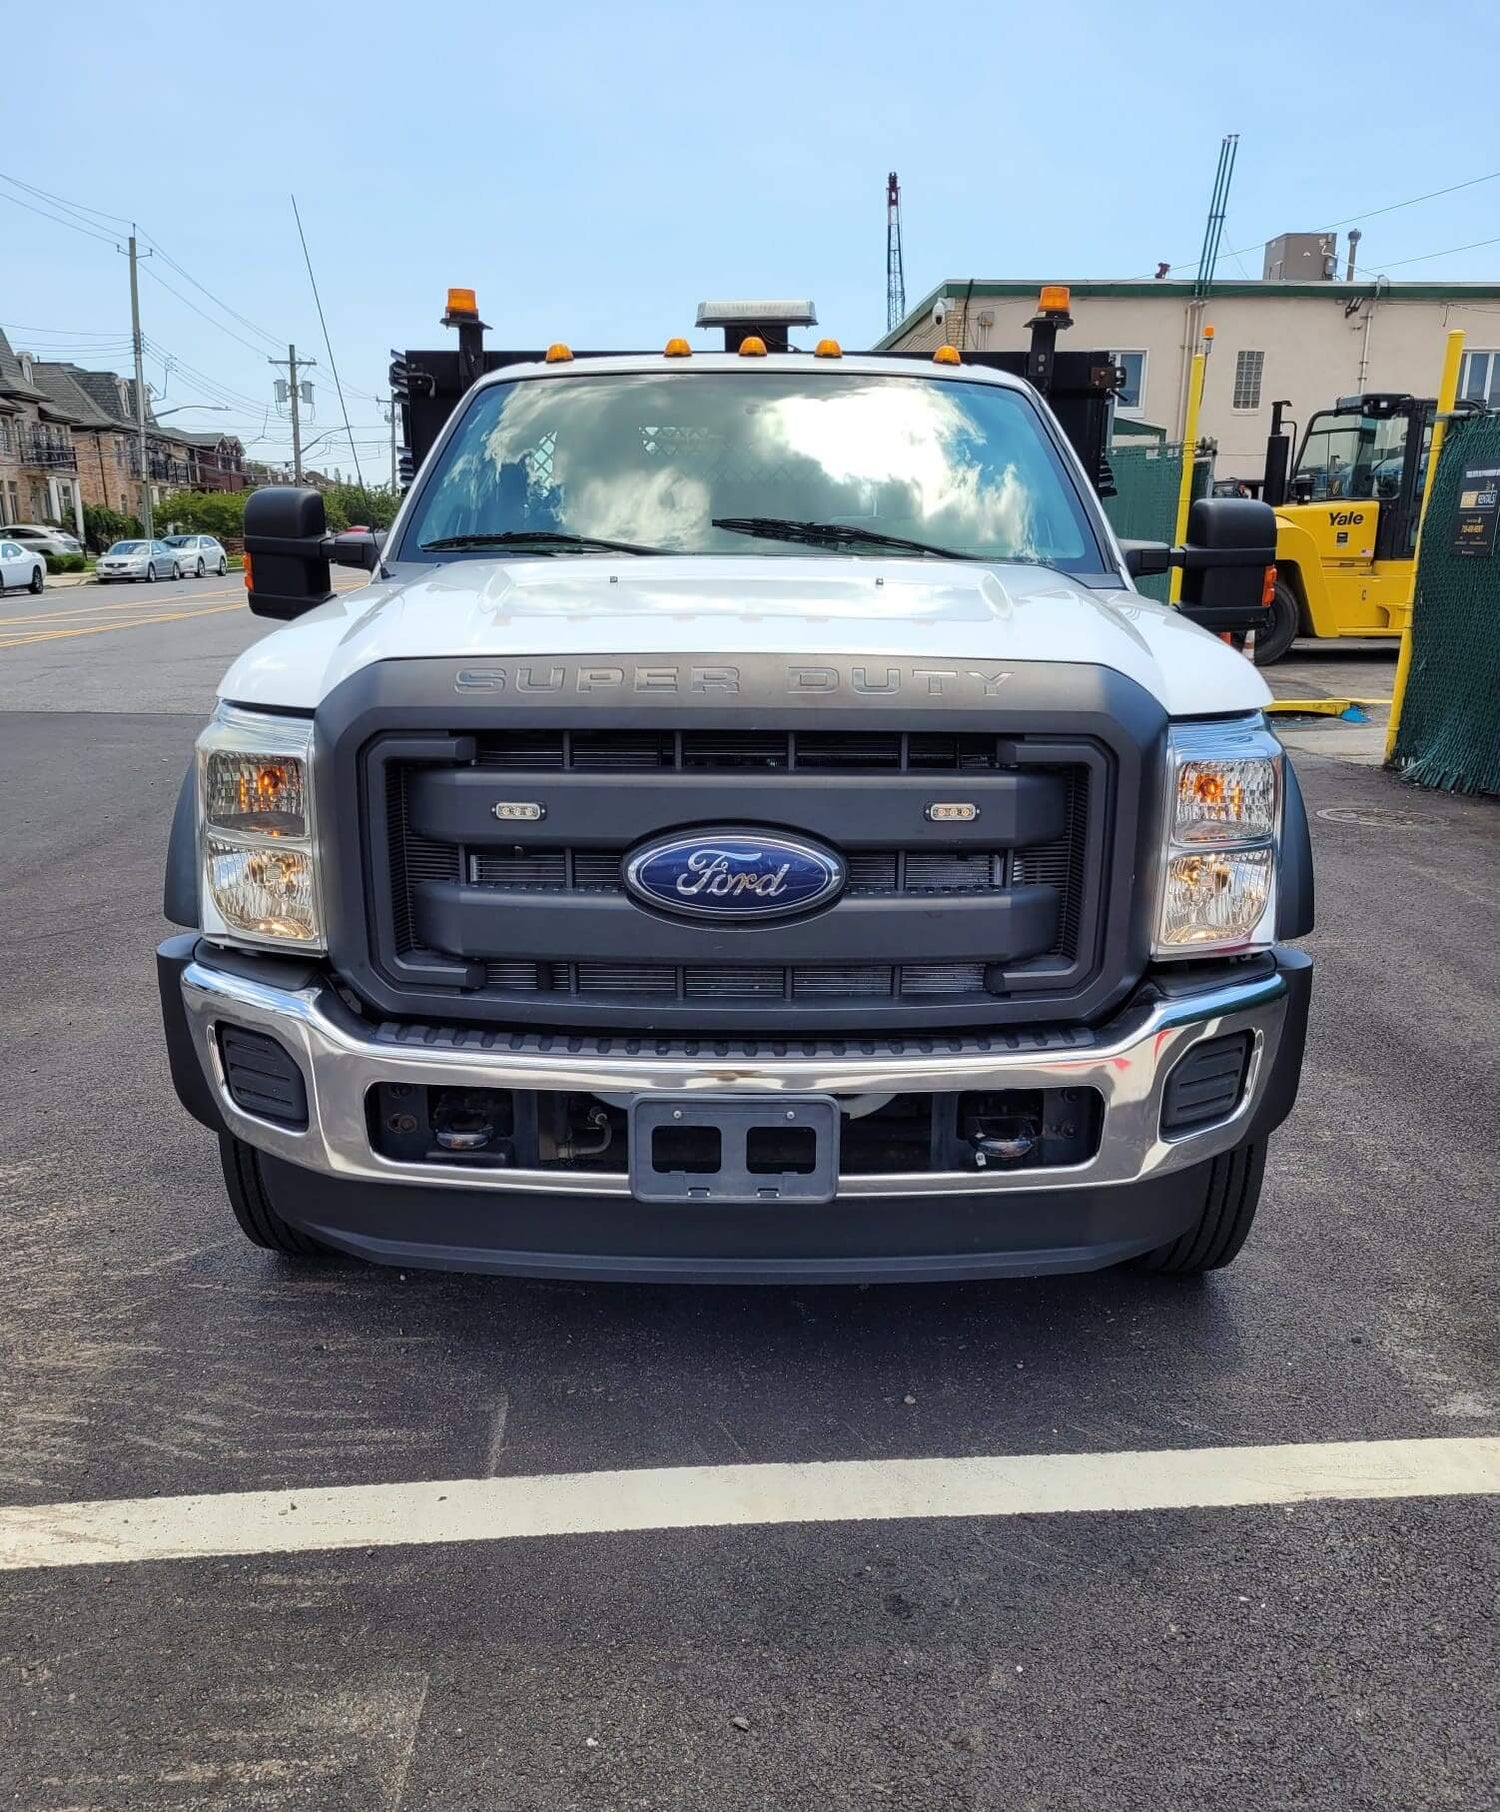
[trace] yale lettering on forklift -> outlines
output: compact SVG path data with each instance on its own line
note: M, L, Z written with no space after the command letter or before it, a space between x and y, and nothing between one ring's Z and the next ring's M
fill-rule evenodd
M1364 520L1363 514L1356 512L1332 510L1329 514L1331 526L1337 528L1362 525ZM1341 540L1346 539L1345 535L1340 537Z

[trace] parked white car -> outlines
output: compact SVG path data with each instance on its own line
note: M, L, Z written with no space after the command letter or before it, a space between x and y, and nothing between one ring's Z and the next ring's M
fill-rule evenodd
M83 544L77 537L62 529L36 524L10 524L5 527L5 534L20 543L29 551L58 555L77 554L84 552Z
M228 572L228 555L221 543L213 536L198 534L179 534L164 537L164 544L180 557L185 571L201 578L211 569L221 576Z
M0 538L0 591L23 586L35 593L42 592L45 581L45 563L40 554L11 538L8 528L4 538Z
M136 580L181 579L185 569L185 556L159 540L141 540L116 541L99 559L95 575L101 584L121 580Z

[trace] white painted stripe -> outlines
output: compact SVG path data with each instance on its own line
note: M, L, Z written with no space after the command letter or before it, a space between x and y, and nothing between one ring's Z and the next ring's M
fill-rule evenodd
M1438 1497L1500 1493L1500 1436L1084 1454L699 1467L385 1484L0 1508L0 1569L43 1568L153 1560L462 1542L677 1528L1257 1506L1308 1501Z

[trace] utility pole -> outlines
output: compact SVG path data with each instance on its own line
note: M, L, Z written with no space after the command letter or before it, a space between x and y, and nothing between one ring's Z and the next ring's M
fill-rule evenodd
M141 487L141 516L145 539L150 540L154 537L153 507L147 453L143 338L139 311L137 242L133 232L128 241L137 434Z
M304 370L316 367L316 359L298 359L294 344L289 344L287 361L269 358L267 362L279 368L284 367L288 370L287 390L290 407L292 438L294 483L300 485L302 481L302 462L299 403L301 399L298 376L299 364Z

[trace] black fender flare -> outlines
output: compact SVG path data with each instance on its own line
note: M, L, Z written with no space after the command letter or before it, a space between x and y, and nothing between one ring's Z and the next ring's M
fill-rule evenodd
M1315 915L1315 892L1310 830L1301 788L1290 757L1283 754L1284 794L1280 870L1278 880L1276 934L1278 940L1302 937L1313 931Z
M172 923L193 930L200 929L199 877L197 836L196 761L189 766L181 785L172 822L166 861L163 901L164 916Z

